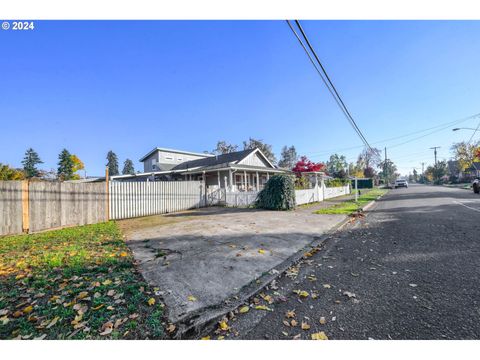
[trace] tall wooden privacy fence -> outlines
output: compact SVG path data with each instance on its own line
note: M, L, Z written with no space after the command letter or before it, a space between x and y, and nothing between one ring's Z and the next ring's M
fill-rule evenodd
M13 234L24 232L31 232L67 226L90 224L107 221L107 203L105 183L78 183L56 182L0 181L0 235Z
M110 212L110 219L121 219L167 213L190 209L197 207L205 206L205 198L203 190L203 183L199 181L163 181L159 182L109 182Z

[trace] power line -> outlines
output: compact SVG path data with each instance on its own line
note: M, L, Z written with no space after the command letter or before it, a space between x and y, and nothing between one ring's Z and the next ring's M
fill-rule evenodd
M316 60L316 64L307 49L297 33L291 24L289 20L287 20L287 23L294 34L307 55L314 66L317 72L340 108L364 144L370 149L372 149L368 142L353 118L330 78L324 67L320 61L315 51L309 41L305 33L298 20L294 20L303 37L308 47ZM317 64L321 67L321 71L318 69Z
M420 136L422 137L430 135L444 130L450 127L474 118L480 117L480 113L464 118L452 121L439 124L435 126L398 136L377 141L373 142L373 145L387 142L389 141L398 139L425 132L426 131L442 127L441 129L435 130L427 134ZM339 152L349 150L359 149L364 147L364 145L360 145L356 146L344 148L327 150L321 152L317 152L307 153L309 155L321 156L322 155L327 155L333 152ZM393 145L393 147L399 146L405 143L419 139L415 138L400 144Z

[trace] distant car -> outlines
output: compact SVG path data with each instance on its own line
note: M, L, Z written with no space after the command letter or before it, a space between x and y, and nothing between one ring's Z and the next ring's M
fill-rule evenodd
M402 179L397 179L396 181L395 179L394 188L396 189L400 187L403 187L408 188L408 182L406 180Z
M479 194L480 192L480 178L479 180L478 178L473 181L472 186L474 193Z

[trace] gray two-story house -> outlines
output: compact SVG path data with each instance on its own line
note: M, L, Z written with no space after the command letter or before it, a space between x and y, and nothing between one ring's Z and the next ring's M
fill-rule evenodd
M261 189L271 175L286 171L278 168L268 160L264 154L258 148L218 155L162 148L155 148L140 159L144 166L144 172L133 175L112 176L112 180L131 180L144 181L167 180L175 181L196 180L203 180L209 188L224 188L230 191L252 191Z

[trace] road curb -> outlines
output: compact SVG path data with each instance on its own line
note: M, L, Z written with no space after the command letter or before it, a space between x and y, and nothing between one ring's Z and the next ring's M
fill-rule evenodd
M196 312L192 312L188 317L174 324L178 328L174 336L175 339L194 339L204 332L210 332L216 327L219 320L228 313L236 309L274 280L283 274L289 268L301 260L306 252L310 251L312 248L323 247L328 239L335 233L352 221L352 217L347 217L322 234L317 237L314 237L313 241L258 278L254 280L241 289L236 295L226 299L220 304L201 309Z
M361 211L364 212L370 211L370 210L377 202L380 199L389 192L387 191L386 193L381 195L374 200L370 202L366 205L363 207L362 207Z

